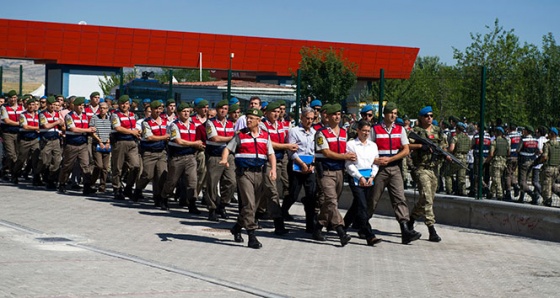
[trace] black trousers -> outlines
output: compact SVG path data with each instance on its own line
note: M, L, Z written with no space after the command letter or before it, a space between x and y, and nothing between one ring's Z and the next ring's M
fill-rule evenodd
M288 163L289 189L289 196L284 198L282 205L282 212L287 213L291 207L298 199L301 189L304 188L305 195L302 199L306 216L306 228L313 228L313 220L315 216L317 186L316 185L316 177L315 173L303 174L299 172L293 171L293 163L290 159Z
M369 223L368 209L367 202L367 198L372 196L373 192L373 186L367 187L361 187L356 185L353 178L349 176L348 181L353 197L352 205L347 212L344 218L345 226L348 227L352 225L358 229L360 234L364 234L366 238L370 238L375 236Z

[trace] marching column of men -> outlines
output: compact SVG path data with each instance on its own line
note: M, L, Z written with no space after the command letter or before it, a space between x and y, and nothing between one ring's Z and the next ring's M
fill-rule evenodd
M16 185L26 163L33 169L33 186L42 186L45 182L48 190L58 189L60 193L68 193L70 177L77 165L82 180L84 196L105 192L110 173L115 200L129 199L133 202L144 200L145 189L151 182L154 205L166 211L177 187L180 206L187 206L190 213L200 214L196 204L197 195L203 193L208 212L208 220L213 222L228 218L227 210L237 190L240 206L237 220L231 231L235 242L245 242L240 232L245 228L249 237L248 246L257 249L263 245L256 237L260 219L273 218L276 236L288 234L284 221L294 221L289 212L304 187L305 230L314 240L327 241L322 228L336 231L342 247L352 240L347 230L355 228L371 247L382 241L373 234L370 222L380 198L387 189L401 232L401 242L406 245L420 238L421 234L414 230L415 221L423 219L428 228L430 241L439 242L442 238L435 232L434 198L442 162L429 147L408 136L410 131L397 122L398 107L393 102L386 103L381 123L373 123L373 107L368 105L361 110L362 120L350 126L352 138L341 125L341 105L322 104L319 100L312 100L309 107L303 108L299 125L293 128L285 116L286 102L276 101L263 105L258 97L250 98L248 111L240 117L239 101L234 98L217 102L213 116L208 101L201 98L195 99L193 105L169 99L165 102L157 100L144 103L146 117L140 120L131 110L131 100L126 94L117 99L118 108L112 111L97 91L91 94L88 106L84 97L69 97L66 109L62 110L63 96L43 98L45 104L40 106L35 98L28 96L20 98L16 91L10 91L1 111L1 126L6 158L2 171L4 177L11 173L11 181ZM554 183L559 176L560 154L557 128L548 128L548 142L532 137L533 128L527 125L519 137L510 129L508 137L503 127L496 127L493 140L486 134L483 143L483 158L493 177L483 184L490 187L488 198L511 199L511 187L516 179L521 188L520 202L526 192L536 204L540 191L528 186L527 179L536 164L542 164L542 195L546 206L552 206L552 194L560 195L560 189ZM441 129L433 123L434 114L431 107L424 107L418 114L420 122L412 131L465 162L468 150L478 150L478 136L471 141L465 132L467 125L454 117L450 119L453 134L446 137ZM401 162L410 154L414 163L412 175L419 187L420 199L411 211L406 203ZM446 166L446 191L466 194L465 171L450 164ZM344 218L337 207L346 180L351 185L354 201ZM519 157L519 179L511 178L516 162ZM454 188L451 181L456 174L458 183Z

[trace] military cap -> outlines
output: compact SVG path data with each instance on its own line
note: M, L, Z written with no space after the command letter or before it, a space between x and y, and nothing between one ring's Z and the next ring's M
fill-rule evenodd
M147 104L151 103L151 99L150 98L146 98L142 100L143 104Z
M434 119L432 122L432 125L439 126L438 123L438 121Z
M168 105L175 103L176 105L176 101L174 99L170 98L168 100L167 98L166 105L166 106L170 106Z
M334 114L341 111L342 108L340 104L332 104L334 105L330 105L326 110L326 113L329 115Z
M365 105L361 110L360 113L366 113L370 111L373 111L373 106L371 104L367 104L369 105Z
M446 120L443 120L442 122L442 126L443 125L447 127L451 126L450 125Z
M205 99L198 97L200 98L195 98L193 102L194 106L196 107L198 104L199 103L203 100Z
M230 105L229 110L230 114L232 112L234 112L239 109L240 109L240 108L239 104L232 104L234 105Z
M49 97L45 96L41 96L40 99L46 99Z
M396 109L397 109L397 105L393 102L387 102L384 108L384 114L387 113L389 113Z
M141 100L139 98L135 98L131 101L137 104L140 104Z
M47 101L48 104L52 104L52 103L56 102L56 98L53 96L48 96L46 101Z
M448 119L450 121L452 121L456 123L460 122L460 119L458 117L454 116L449 116Z
M38 101L37 99L33 97L29 97L29 98L26 102L26 104L30 104L34 102L38 102Z
M16 91L14 90L10 90L7 94L8 97L12 97L16 95L18 95Z
M163 104L163 103L157 100L154 101L150 103L150 107L153 109L156 109L162 106Z
M408 115L404 115L403 118L404 121L409 120L410 120L409 116Z
M550 133L555 133L553 134L558 135L558 129L555 127L550 127L549 132Z
M465 130L467 129L467 125L466 124L462 122L458 122L457 124L457 128L461 128L461 129Z
M503 128L499 126L497 127L496 128L496 132L502 132L500 133L505 134L505 132Z
M263 102L261 102L261 107L263 110L266 109L266 108L269 104L269 102L265 101Z
M229 102L229 106L230 105L238 104L239 103L239 99L235 98L237 97L233 97L229 100L228 104Z
M322 106L320 112L324 112L332 105L330 104L326 104Z
M118 100L118 104L122 104L130 101L130 97L127 95L121 95Z
M316 100L311 101L310 106L312 108L317 107L321 107L323 106L321 101L318 99L314 99Z
M215 108L216 107L217 108L221 108L221 107L229 105L229 104L228 100L224 99L220 101L216 104Z
M205 107L210 103L206 100L203 99L197 103L196 104L196 99L195 102L195 107L198 108L203 108Z
M182 104L181 102L177 109L180 112L184 110L184 109L191 108L191 105L190 104L186 102L182 102Z
M108 96L105 97L105 100L110 100L110 101L114 100L113 96L108 95Z
M404 126L404 122L402 118L398 117L400 118L396 118L395 123L400 125L403 126Z
M424 116L431 112L433 112L432 108L431 106L427 106L423 108L419 111L419 116Z
M280 102L278 101L273 101L275 102L270 102L266 107L266 111L269 112L267 111L272 111L276 109L280 108Z
M251 108L247 110L246 115L247 116L251 116L249 115L260 117L264 116L263 115L263 114L261 110L256 108Z
M96 96L100 96L100 93L96 91L95 91L90 94L90 98Z
M526 130L529 132L533 133L535 132L534 128L530 125L528 125L525 127L525 131Z
M278 100L279 106L286 106L286 102L283 100Z
M78 97L74 99L73 103L74 105L78 105L85 104L85 97Z

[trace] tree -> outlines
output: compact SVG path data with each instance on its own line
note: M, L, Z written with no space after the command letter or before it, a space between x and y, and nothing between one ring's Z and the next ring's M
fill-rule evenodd
M305 99L309 96L322 100L323 102L332 104L341 102L348 97L350 90L357 81L356 72L357 66L343 57L343 49L338 52L332 49L327 51L316 48L311 48L303 47L300 52L303 58L300 63L301 81L301 94ZM292 74L294 81L297 81L297 74Z
M112 74L110 75L104 74L104 77L99 79L99 85L103 93L103 94L107 95L111 94L112 89L120 85L121 81L121 78L119 74ZM124 73L124 79L123 83L126 83L136 78L138 72L136 68L135 67L132 71Z

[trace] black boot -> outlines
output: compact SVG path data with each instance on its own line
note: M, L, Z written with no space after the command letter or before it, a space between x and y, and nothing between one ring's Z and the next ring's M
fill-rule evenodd
M418 240L421 236L421 234L413 229L409 229L407 221L403 221L398 224L400 224L401 234L401 238L402 244L407 244L413 241Z
M513 186L514 190L514 197L518 197L520 194L520 189L518 185L515 185Z
M546 206L551 207L552 205L552 196L551 198L545 199L543 201L543 205Z
M281 236L289 233L289 230L285 228L284 220L285 219L281 217L279 218L274 219L275 231L273 232L277 235Z
M437 233L434 226L430 226L428 227L429 233L429 241L434 242L440 242L442 240L438 234Z
M511 191L507 190L509 191L506 191L505 195L503 200L506 201L512 201Z
M133 193L132 186L129 186L127 185L124 190L124 194L123 192L124 197L128 197L128 198L132 199L133 195Z
M524 203L524 200L525 192L521 191L523 192L520 192L519 198L517 202L520 203Z
M229 217L229 215L226 210L224 206L219 206L217 210L216 211L217 214L223 219L228 219Z
M531 202L529 202L533 205L538 205L539 196L537 192L535 191L533 191L529 193L531 197Z
M142 190L140 189L135 189L133 195L132 194L131 199L133 202L137 202L142 199L143 199L142 192Z
M35 174L33 177L32 185L35 186L42 186L46 185L42 182L41 176L39 174Z
M212 209L213 210L209 210L208 220L211 221L215 222L219 222L218 215L217 217L216 210Z
M314 223L314 228L312 236L313 239L319 241L326 241L326 239L322 233L321 231L323 227L322 226L322 225L317 222Z
M230 230L231 233L234 237L234 241L238 243L240 243L244 242L244 240L241 234L241 230L242 228L237 222Z
M248 247L255 249L258 249L262 247L262 245L258 240L255 235L255 231L253 230L249 230L248 233L249 240L248 241Z
M121 188L118 188L114 189L114 200L124 200L125 198L122 192L122 189Z
M189 201L188 210L189 208L189 213L197 215L201 214L201 211L197 208L196 203L196 198L194 198Z
M413 230L414 230L415 219L411 216L409 221L407 222L407 226L408 230L412 231Z
M348 235L344 229L343 225L340 225L336 227L336 231L340 239L341 245L343 247L350 241L351 237L352 236Z
M65 194L66 192L66 185L62 183L61 183L58 188L58 192L62 194Z
M159 201L160 209L163 210L169 210L168 200L167 198L163 198Z
M90 195L95 193L97 191L91 187L92 186L88 184L84 184L83 191L82 190L83 195Z

